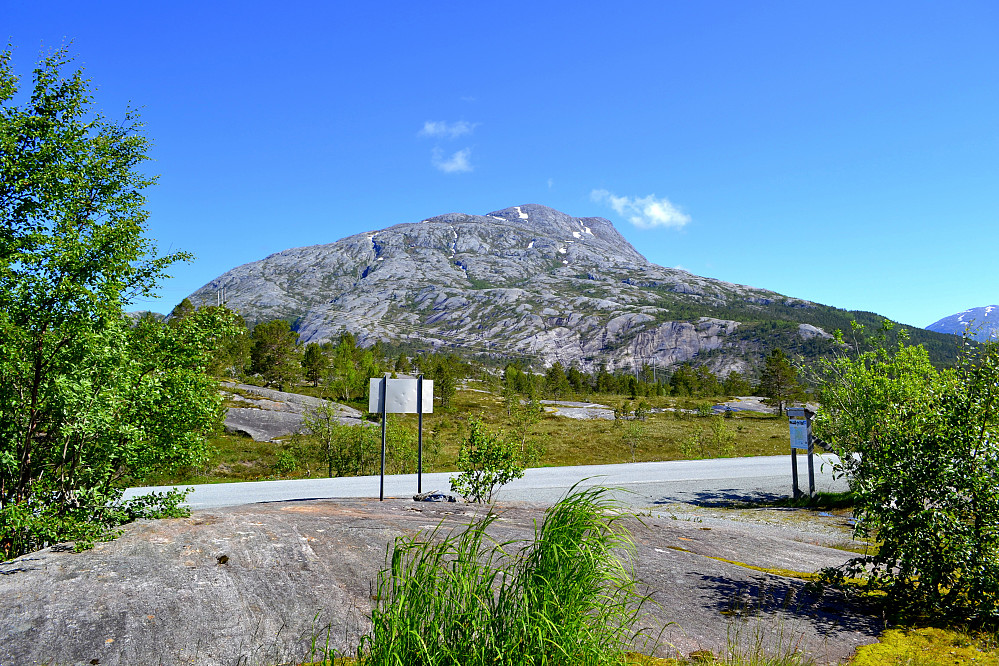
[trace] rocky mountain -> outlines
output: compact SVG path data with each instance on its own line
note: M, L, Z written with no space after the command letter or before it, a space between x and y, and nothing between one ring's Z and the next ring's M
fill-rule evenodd
M847 327L852 314L761 289L714 280L650 263L618 233L610 221L597 217L576 218L533 203L479 215L453 213L351 236L330 244L290 249L233 269L211 281L190 297L195 304L215 304L219 294L250 323L280 318L292 321L303 343L335 339L342 330L352 331L363 344L380 341L423 349L458 346L465 352L497 357L521 357L546 365L558 361L590 369L605 363L609 370L651 365L666 369L688 360L707 365L716 372L751 371L770 346L817 354L832 349L830 330Z
M945 317L926 327L926 330L942 333L952 334L960 336L964 334L966 330L973 339L980 341L999 338L999 304L973 308Z

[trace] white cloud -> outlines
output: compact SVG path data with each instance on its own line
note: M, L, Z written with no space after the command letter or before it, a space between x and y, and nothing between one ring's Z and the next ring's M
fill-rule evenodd
M431 137L447 139L453 139L464 135L471 134L478 123L470 123L466 121L458 121L451 123L444 121L425 121L423 128L418 132L418 136L425 137Z
M454 153L449 157L445 159L443 153L440 148L434 148L432 152L432 164L439 170L445 173L458 173L471 172L473 168L469 161L471 148L465 148Z
M666 198L658 198L654 194L643 197L634 197L618 196L604 189L592 190L590 197L593 201L607 204L616 212L637 227L644 229L659 227L680 229L691 221L691 217L683 213Z
M547 183L547 184L549 190L553 188L554 182L552 178L548 178Z

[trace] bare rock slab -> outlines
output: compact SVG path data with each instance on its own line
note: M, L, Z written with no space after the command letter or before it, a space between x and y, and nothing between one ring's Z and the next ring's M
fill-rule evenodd
M229 407L224 422L225 429L229 432L241 434L250 437L256 441L271 441L280 437L286 437L302 429L303 415L307 409L323 405L329 405L334 409L337 419L342 423L352 425L360 425L362 415L360 411L345 405L312 397L242 384L223 382L223 386L233 389L237 389L241 392L234 396L239 402L246 403L248 407Z
M1 664L100 664L110 666L143 664L270 665L320 658L326 648L349 652L366 631L377 572L384 566L387 546L397 537L437 527L462 527L483 510L473 505L361 500L268 503L195 512L191 518L140 522L127 526L123 537L79 554L55 547L0 564L0 625L5 629L0 654ZM809 596L800 580L766 574L724 560L807 572L844 561L850 554L785 538L771 532L756 537L753 530L662 518L644 518L631 524L636 543L635 574L655 602L645 623L652 629L673 621L664 633L660 654L686 654L702 648L723 654L732 635L745 632L747 646L762 634L775 650L789 641L824 663L837 663L862 644L873 642L882 627L870 616L834 595ZM491 533L500 540L529 538L545 507L522 504L501 507L503 517L492 524Z

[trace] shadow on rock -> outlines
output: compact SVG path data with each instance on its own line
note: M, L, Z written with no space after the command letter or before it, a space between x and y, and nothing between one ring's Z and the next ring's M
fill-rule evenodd
M709 491L699 491L684 493L683 501L697 506L722 508L743 506L749 504L765 504L774 503L788 498L787 494L750 491L748 493L745 489L729 488ZM668 505L676 502L677 498L669 497L653 501L653 505Z
M794 624L809 624L817 633L828 636L843 631L856 632L873 636L879 635L886 627L876 616L872 605L850 597L841 590L811 586L802 581L764 574L745 580L736 580L719 576L702 575L700 588L714 601L717 611L725 617L746 619L764 614L779 614L785 616Z

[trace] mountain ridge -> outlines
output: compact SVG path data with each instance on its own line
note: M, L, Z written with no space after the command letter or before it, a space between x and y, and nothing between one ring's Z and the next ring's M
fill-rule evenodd
M355 234L331 243L289 249L229 270L190 295L193 303L215 304L218 293L250 323L279 318L292 321L303 343L333 340L343 330L351 331L364 345L376 341L419 348L461 347L492 356L527 356L548 365L556 361L586 368L631 369L650 363L666 369L688 361L706 364L716 373L750 372L770 347L779 345L810 353L832 353L831 326L846 328L850 317L842 311L763 289L716 280L648 262L604 217L574 217L542 205L523 204L480 215L451 213ZM761 321L781 324L767 328Z
M999 338L999 305L993 305L971 308L945 317L927 326L925 330L962 336L967 332L972 339L982 342L991 339Z

